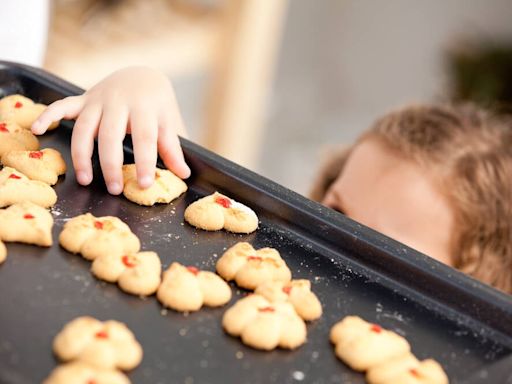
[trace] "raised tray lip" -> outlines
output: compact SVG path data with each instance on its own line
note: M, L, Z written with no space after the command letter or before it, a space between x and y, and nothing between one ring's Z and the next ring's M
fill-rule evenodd
M286 209L313 221L323 229L314 235L322 241L321 246L335 252L341 248L332 237L333 232L345 240L356 241L368 248L369 252L364 258L354 260L354 262L381 274L397 283L405 286L424 297L425 301L431 301L447 310L467 316L476 322L491 328L507 340L501 340L512 347L512 296L497 290L435 260L397 241L352 220L328 208L226 159L188 140L180 138L186 157L188 152L193 153L196 160L195 169L210 167L239 181L244 185L259 192L262 198L269 198ZM42 69L22 64L0 60L0 69L12 70L37 81L64 95L70 96L82 94L84 90ZM301 220L295 220L281 216L282 220L302 234L310 233L311 225ZM390 277L391 271L396 265L400 265L406 272L399 281L395 276ZM419 277L432 279L430 285L417 285ZM128 151L132 151L131 147L124 147Z

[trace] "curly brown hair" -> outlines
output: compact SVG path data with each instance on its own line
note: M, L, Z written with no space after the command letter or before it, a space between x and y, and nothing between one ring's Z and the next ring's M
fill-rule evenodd
M456 268L477 279L508 293L512 293L512 125L510 119L494 115L490 112L470 104L447 106L413 105L389 113L377 120L371 128L361 136L354 145L369 138L378 140L384 145L403 157L419 164L434 181L453 206L455 214L455 230L452 236L452 260ZM311 199L321 201L330 186L339 175L353 147L349 147L338 151L322 168L310 194Z

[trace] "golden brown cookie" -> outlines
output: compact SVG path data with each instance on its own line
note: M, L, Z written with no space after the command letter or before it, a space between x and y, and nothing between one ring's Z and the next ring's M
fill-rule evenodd
M124 187L123 192L124 196L131 201L143 206L151 206L157 203L169 203L185 192L188 188L185 182L171 172L167 170L157 168L155 175L155 181L153 185L146 189L140 188L137 181L136 169L135 164L128 164L123 166Z
M29 130L34 122L47 107L47 105L35 103L30 99L21 95L17 94L4 97L5 98L0 99L0 121L10 121L14 122L23 128ZM55 129L59 124L59 122L55 122L50 125L49 130Z
M39 142L36 136L29 131L24 129L15 123L13 122L4 122L0 121L0 158L9 152L15 150L27 150L34 151L39 149Z
M226 304L231 298L232 293L228 284L213 272L205 271L201 271L194 267L186 267L174 261L169 269L164 272L163 280L157 292L157 298L164 306L169 307L177 311L186 312L197 311L204 305L211 307L217 307Z
M102 255L108 254L117 255L128 255L137 253L140 249L140 242L136 235L132 233L129 227L118 218L109 216L101 217L96 217L89 213L75 217L66 223L59 237L59 241L62 247L68 251L75 254L79 253L86 259L93 260Z
M187 222L193 226L204 230L213 231L224 229L231 232L238 233L250 233L256 230L258 226L258 218L253 210L248 207L216 192L213 194L202 198L189 205L186 209L184 215Z
M154 252L143 252L132 254L121 255L110 252L107 252L94 259L91 270L94 275L103 280L114 283L117 282L120 288L124 291L131 294L143 296L151 295L156 292L160 284L161 278L161 262L159 256Z
M48 378L42 384L130 384L128 377L121 372L116 370L99 368L82 362L73 362L61 365L54 369Z
M46 208L52 207L57 202L57 196L53 188L51 188L48 184L35 180L31 180L23 174L12 168L8 167L4 167L0 172L0 208L2 208L14 204L24 202L31 202Z
M225 312L223 319L223 326L226 332L233 336L241 338L243 343L257 349L268 350L272 350L278 347L288 349L294 349L305 343L307 334L305 322L299 317L290 303L286 302L270 302L262 296L256 294L253 294L241 299Z
M405 355L385 362L370 368L367 373L366 377L368 384L448 384L449 381L447 376L440 364L431 359L420 361L410 353Z
M7 256L7 250L4 243L0 240L0 264L2 264L5 260Z
M66 164L60 153L56 149L47 148L40 151L11 151L1 157L2 165L11 167L21 172L33 180L38 180L53 185L57 183L58 177L66 172Z
M131 331L123 323L113 320L103 322L91 317L85 316L76 318L66 325L54 339L53 348L54 352L59 359L64 362L73 361L79 361L97 367L105 369L112 369L131 370L140 364L143 352L141 347Z
M285 262L281 257L278 251L272 248L264 248L256 250L248 242L239 242L227 250L218 261L216 265L217 272L227 281L234 280L240 287L252 290L264 283L270 281L279 281L287 283L291 280L291 273Z
M52 237L53 217L47 210L31 202L25 202L12 205L5 209L0 209L0 239L6 242L18 242L48 247L52 245Z
M291 280L290 282L272 281L266 282L260 285L256 288L255 293L261 295L271 302L290 302L293 306L300 317L307 321L315 320L321 317L322 313L322 306L316 295L311 290L311 284L309 280Z
M338 358L355 370L360 371L365 371L370 368L395 358L402 357L410 353L410 346L406 339L399 335L391 331L386 330L376 324L370 323L356 316L347 316L341 321L334 325L331 330L330 337L331 342L335 345L335 352Z

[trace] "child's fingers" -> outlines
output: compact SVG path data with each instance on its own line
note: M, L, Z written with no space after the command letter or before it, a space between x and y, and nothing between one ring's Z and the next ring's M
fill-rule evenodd
M189 177L191 173L190 169L185 161L178 136L174 132L169 126L169 120L162 120L158 140L158 151L166 167L182 179L185 179Z
M58 121L64 118L71 119L76 117L84 107L85 100L85 96L71 96L57 101L48 106L45 110L32 125L31 129L34 134L39 135L45 133L51 123Z
M97 132L101 117L101 105L97 104L85 106L76 121L73 130L71 145L71 153L77 180L81 185L89 185L93 178L91 159L94 148L94 138Z
M123 177L122 173L123 157L123 148L122 143L125 135L128 119L128 111L124 108L115 105L111 105L104 108L98 134L98 144L100 163L107 188L109 192L114 195L120 194L123 189Z
M137 175L138 183L141 188L149 188L154 182L156 168L157 156L158 122L156 117L141 110L134 110L130 117L130 123L131 131Z

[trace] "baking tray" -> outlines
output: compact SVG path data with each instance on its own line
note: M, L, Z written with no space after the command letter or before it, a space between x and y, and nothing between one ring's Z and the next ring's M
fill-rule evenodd
M206 309L186 315L162 308L154 297L143 299L125 294L115 285L98 281L89 272L90 264L79 256L68 254L56 244L48 249L18 244L8 244L9 258L0 268L0 383L38 383L58 364L51 352L52 339L65 323L78 316L89 315L102 319L117 319L126 323L142 344L145 354L141 365L128 375L134 383L364 383L363 375L354 372L337 360L328 339L330 327L343 316L356 314L406 336L419 358L433 357L442 363L453 383L484 378L478 382L501 383L504 377L492 367L501 366L512 350L512 298L490 288L403 245L224 159L186 140L181 142L194 175L188 181L189 191L171 204L152 207L138 206L121 197L109 196L104 186L97 157L93 158L95 179L88 188L76 184L71 162L69 147L72 124L65 121L60 128L41 137L42 147L54 147L62 152L69 166L68 174L55 186L59 199L53 210L55 242L67 218L87 212L97 215L115 215L126 221L141 240L143 249L157 251L166 268L173 260L213 271L217 259L226 248L240 241L249 241L256 247L272 246L278 249L290 267L295 278L308 278L323 304L324 316L308 325L308 342L298 350L263 352L246 347L237 339L224 334L220 321L226 308ZM260 215L260 230L250 235L198 231L183 222L183 210L192 201L216 189L252 207ZM12 63L0 62L0 95L20 93L40 102L49 103L65 96L79 94L82 90L43 71ZM125 162L133 162L131 144L125 142ZM245 293L233 286L233 302Z

